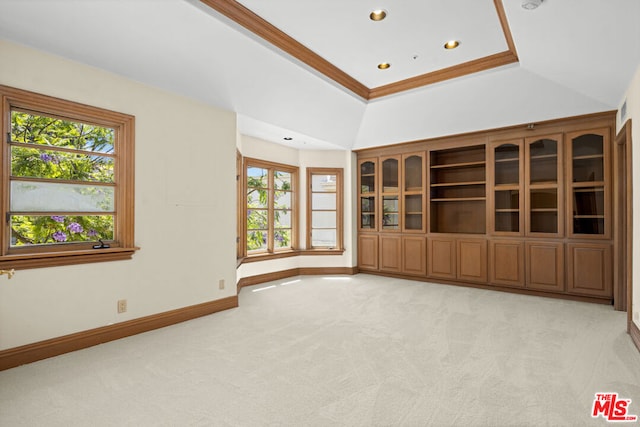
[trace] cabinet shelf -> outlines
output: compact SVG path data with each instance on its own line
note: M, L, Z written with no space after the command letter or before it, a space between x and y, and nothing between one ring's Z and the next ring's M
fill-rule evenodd
M541 159L553 159L558 157L558 155L556 154L546 154L542 155L534 155L530 156L531 161L532 160Z
M558 187L558 183L555 181L546 181L544 182L539 182L531 183L529 184L529 188L533 190L538 189L554 189Z
M456 168L477 167L484 167L486 163L485 161L476 161L474 162L453 163L449 164L431 165L431 169L452 169Z
M534 208L529 210L532 212L550 212L555 213L553 212L558 212L558 209L556 208Z
M494 185L494 191L498 192L499 191L510 191L519 190L520 188L519 184L501 184L499 185Z
M606 217L603 215L574 215L573 218L580 219L603 219Z
M500 163L519 162L520 159L517 157L513 157L515 158L507 158L499 159L495 159L495 163Z
M476 201L485 201L487 197L470 197L466 198L445 198L431 199L432 202L455 202Z
M487 181L468 181L464 182L459 182L443 183L439 183L431 184L432 189L433 188L440 187L449 187L464 186L481 185L485 185Z
M591 155L586 155L574 156L573 159L574 160L595 159L603 159L605 155L601 154L593 154Z
M498 213L517 213L521 210L519 209L495 209L495 212Z

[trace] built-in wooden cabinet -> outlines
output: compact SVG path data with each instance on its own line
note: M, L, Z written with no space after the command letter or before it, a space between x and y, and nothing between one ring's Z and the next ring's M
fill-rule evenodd
M528 241L526 244L526 286L531 289L559 292L564 291L564 250L562 242L549 241Z
M525 273L524 242L517 240L491 240L489 254L489 281L494 284L518 287L523 287L525 282Z
M360 235L358 239L358 267L362 270L378 270L378 235L366 234L368 235Z
M396 272L400 272L402 269L402 246L401 248L402 236L395 234L379 234L379 257L380 255L379 267L381 271Z
M612 300L613 242L611 163L611 138L615 123L614 114L603 114L454 137L363 150L358 153L358 216L360 236L359 260L361 269L417 277L435 281L467 283L540 295L559 294L580 299L607 301Z
M426 266L427 262L427 238L423 236L407 235L409 236L402 236L402 272L406 274L422 276L426 275L427 270Z
M377 185L376 181L378 164L377 158L371 159L360 159L358 163L358 228L362 231L372 231L377 230L376 212L377 210Z
M452 279L456 279L456 260L457 256L456 251L455 239L446 237L434 237L428 239L428 275L435 278Z
M486 153L485 144L466 147L430 151L430 185L431 223L430 232L435 233L455 233L484 234L486 230Z
M607 297L611 295L612 291L612 252L610 244L590 243L567 243L568 272L567 285L570 293L592 296L600 296Z

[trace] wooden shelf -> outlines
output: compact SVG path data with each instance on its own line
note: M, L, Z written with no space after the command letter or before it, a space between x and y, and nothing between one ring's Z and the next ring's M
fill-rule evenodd
M477 161L475 162L454 163L450 164L432 165L431 164L431 169L451 169L456 168L477 167L484 166L486 165L486 161Z
M529 184L529 188L532 190L543 189L557 189L558 185L559 184L555 181L547 181L543 182L538 182Z
M509 191L520 190L520 188L519 184L499 184L501 185L496 185L494 186L494 190L495 192L500 191Z
M584 188L589 187L589 188L594 187L602 187L602 189L605 185L606 184L602 181L587 181L583 182L575 182L571 183L571 184L575 191L580 188Z
M440 187L450 187L465 186L482 185L486 185L486 181L469 181L465 182L459 182L445 183L441 183L431 184L432 189L433 188Z
M531 212L558 212L558 209L556 208L533 208L535 209L530 209Z
M578 219L603 219L606 217L603 215L574 215L573 218Z
M544 155L529 156L531 160L544 159L551 159L556 158L559 156L556 154L546 154Z
M596 154L592 155L587 155L577 156L573 157L573 160L577 160L594 159L602 159L604 158L604 154Z
M520 212L520 209L495 209L495 212L498 213L516 213Z
M465 198L445 198L431 199L432 202L454 202L475 201L485 201L487 197L469 197Z

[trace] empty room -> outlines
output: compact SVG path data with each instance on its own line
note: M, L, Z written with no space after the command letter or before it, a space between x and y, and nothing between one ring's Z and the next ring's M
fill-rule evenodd
M306 0L0 0L0 125L2 132L0 203L5 221L0 233L0 426L410 426L633 425L640 422L640 268L639 149L640 129L640 3L636 0L439 0L314 2Z

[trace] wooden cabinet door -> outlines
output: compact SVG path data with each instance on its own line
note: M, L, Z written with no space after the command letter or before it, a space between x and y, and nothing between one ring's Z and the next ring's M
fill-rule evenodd
M455 239L451 238L442 238L438 237L428 239L428 251L429 255L428 260L428 275L433 277L449 279L456 279L456 254Z
M490 243L490 276L489 281L494 284L523 287L525 274L524 263L524 246L523 242L514 240L492 240Z
M567 258L568 264L568 292L593 296L612 297L612 270L611 245L606 244L568 243L567 248L568 254Z
M358 244L358 268L364 270L378 270L378 235L359 235Z
M426 237L420 236L402 236L402 272L408 274L424 276L426 275Z
M563 244L555 242L526 242L526 287L533 289L555 291L564 291L564 261Z
M395 235L379 235L379 242L380 262L379 267L381 271L400 272L401 270L402 255L401 240L401 236Z
M459 280L487 283L487 242L483 239L461 239L457 241L457 277Z

